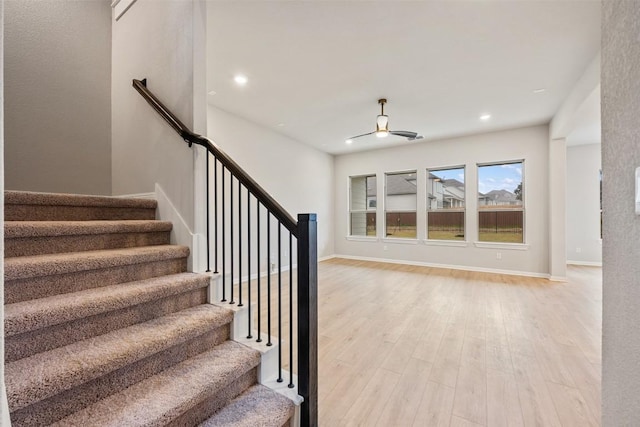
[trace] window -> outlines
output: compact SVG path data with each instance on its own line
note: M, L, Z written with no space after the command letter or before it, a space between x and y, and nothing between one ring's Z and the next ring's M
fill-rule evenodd
M416 172L415 172L397 173L386 174L386 187L385 214L386 236L392 238L417 238L416 225L417 191L416 180Z
M523 178L524 161L518 161L495 164L478 165L478 199L479 221L479 241L490 242L524 243L524 189Z
M465 240L465 170L463 167L427 170L427 238L437 240Z
M376 217L377 195L376 175L370 175L366 176L350 177L350 235L355 236L376 236Z

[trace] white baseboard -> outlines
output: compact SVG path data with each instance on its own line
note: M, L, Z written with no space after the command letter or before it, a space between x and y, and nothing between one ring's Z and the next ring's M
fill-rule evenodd
M574 260L567 260L567 265L587 266L602 267L602 262L579 261Z
M337 255L335 254L330 254L332 255L323 256L325 257L320 257L318 260L318 262L321 262L329 260L337 257Z
M205 271L202 267L202 255L198 256L199 241L202 239L202 236L193 233L180 213L159 184L155 183L155 196L158 203L157 218L161 220L172 222L173 226L171 233L171 243L186 246L190 248L190 254L188 258L188 271Z
M148 192L144 193L137 193L133 194L119 195L113 197L122 198L129 198L148 199L155 200L156 198L156 193L154 192Z
M550 275L546 273L527 272L523 271L506 270L478 267L431 263L414 261L378 258L336 254L334 257L347 259L387 263L395 264L408 265L457 270L489 273L496 274L521 276L539 278L550 279Z

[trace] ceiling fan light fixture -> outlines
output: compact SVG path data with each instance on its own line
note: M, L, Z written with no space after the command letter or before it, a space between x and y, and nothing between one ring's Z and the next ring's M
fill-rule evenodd
M388 136L389 133L388 124L389 123L387 115L382 114L377 116L376 125L376 132L375 132L377 137L382 138Z

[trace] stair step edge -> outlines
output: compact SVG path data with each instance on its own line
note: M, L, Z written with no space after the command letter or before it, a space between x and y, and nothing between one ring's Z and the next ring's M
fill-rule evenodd
M182 273L173 275L163 276L143 280L112 285L37 299L9 304L5 305L5 336L7 337L40 329L116 310L179 294L208 286L209 282L209 276L192 273Z
M88 207L136 208L149 209L156 209L157 205L157 201L152 199L130 198L120 197L89 195L84 195L61 193L46 193L22 191L17 191L5 190L5 205L44 205L65 206Z
M59 421L53 426L118 425L135 426L164 425L177 418L194 407L209 396L213 396L259 364L259 357L257 353L241 345L231 341L226 341L213 349L191 358L110 396Z
M5 222L5 239L37 237L51 237L81 235L114 234L135 233L165 232L172 230L172 223L167 221L149 220L95 220L91 221L9 221Z
M69 273L101 269L126 265L180 258L186 258L189 254L189 248L185 246L173 245L158 245L152 246L66 253L37 255L8 258L4 260L5 276L5 281Z
M220 410L211 417L199 425L199 427L220 427L224 426L243 427L251 427L258 426L265 427L282 427L294 415L295 405L290 400L262 385L256 385L251 387Z
M9 363L5 365L5 379L10 409L17 410L104 375L152 355L194 338L206 332L229 323L232 317L231 312L209 305L202 305L165 316L71 344Z

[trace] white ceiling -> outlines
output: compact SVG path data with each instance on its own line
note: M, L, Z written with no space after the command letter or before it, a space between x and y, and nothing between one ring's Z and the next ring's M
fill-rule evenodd
M391 130L416 131L429 140L549 122L578 79L600 49L600 1L390 1L208 1L208 91L216 91L207 97L210 104L324 151L335 154L377 148L387 145L409 143L402 139L366 137L346 146L345 138L374 130L379 98L386 97ZM247 75L250 81L244 88L234 85L233 76L238 73ZM478 120L482 113L490 113L492 117L487 123ZM547 89L542 93L532 93L539 88Z

